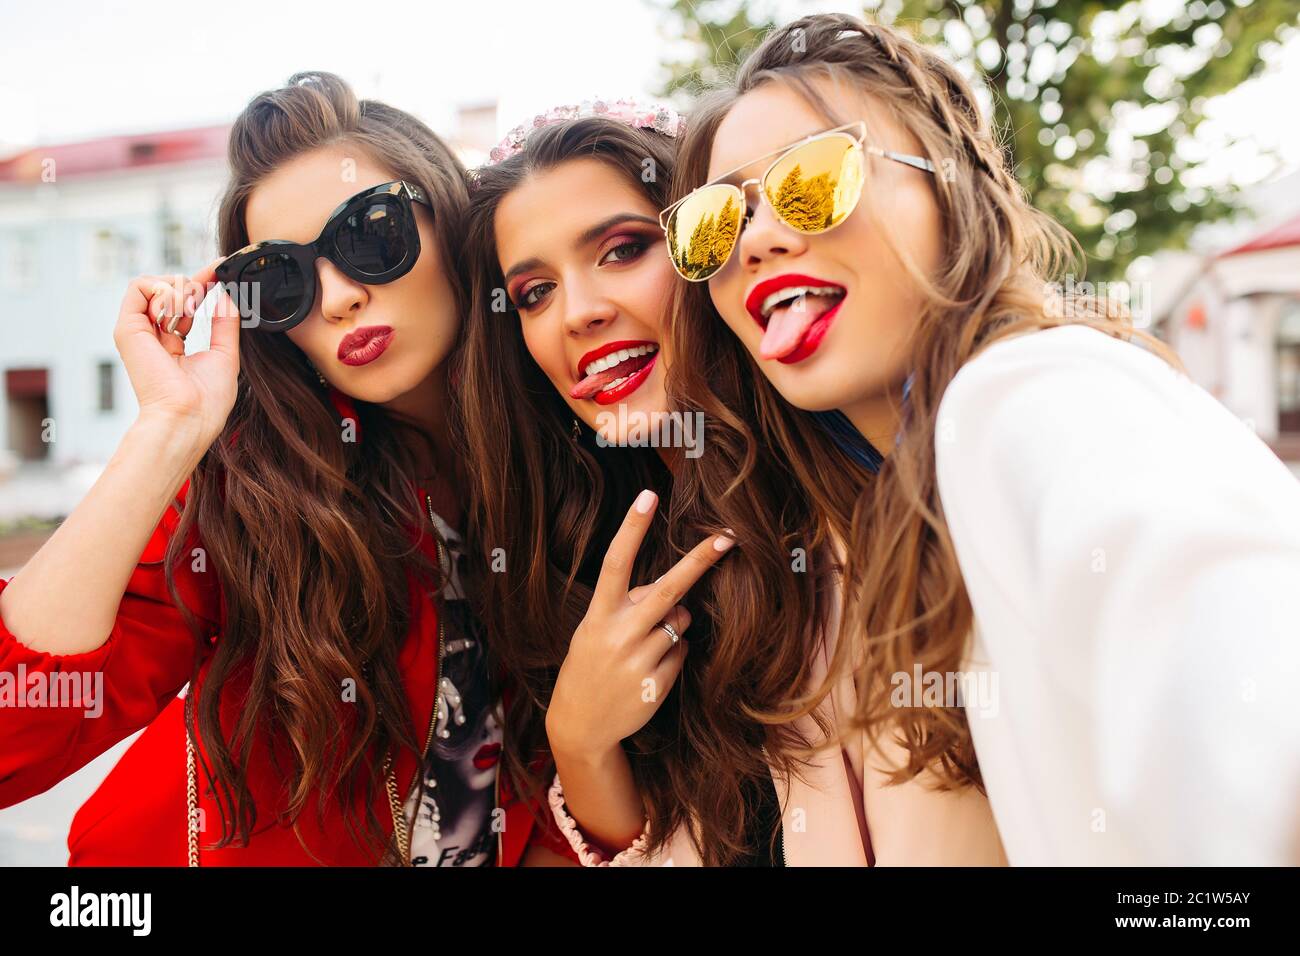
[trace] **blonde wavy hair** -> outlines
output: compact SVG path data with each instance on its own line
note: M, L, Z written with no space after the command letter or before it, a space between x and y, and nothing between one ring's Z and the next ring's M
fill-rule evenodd
M684 408L705 410L715 429L730 430L728 444L768 445L790 464L819 517L820 559L827 560L832 533L848 546L842 573L844 612L829 677L812 692L792 699L789 708L762 716L773 727L813 710L844 672L856 669L860 696L850 726L864 728L873 741L886 732L907 751L907 764L891 770L894 783L931 769L943 789L982 785L965 713L957 707L895 707L890 699L890 674L960 671L972 623L972 611L938 495L935 465L936 414L944 391L959 369L992 342L1019 333L1070 323L1085 324L1122 339L1139 338L1176 365L1165 346L1133 328L1127 310L1115 302L1060 291L1060 282L1084 259L1077 242L1059 223L1030 205L964 78L938 54L893 29L839 13L803 17L769 33L726 87L709 92L690 115L674 178L673 202L705 182L716 129L738 98L768 83L786 83L835 126L857 117L836 116L812 81L820 77L849 85L885 110L914 135L941 174L932 178L945 249L939 267L927 276L899 248L894 249L925 299L911 338L912 384L901 413L901 440L875 476L853 467L809 414L786 403L715 311L705 283L678 283L670 339L672 352L692 359L672 364L667 381L670 397ZM705 454L688 483L692 510L701 525L740 528L738 521L747 512L744 455L728 461Z

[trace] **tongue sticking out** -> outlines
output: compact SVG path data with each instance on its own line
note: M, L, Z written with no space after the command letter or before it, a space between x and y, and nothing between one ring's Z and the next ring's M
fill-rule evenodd
M610 383L620 378L630 377L655 358L657 352L644 355L631 357L614 367L587 376L571 389L570 397L580 400L590 398Z
M760 345L760 355L764 360L779 359L791 353L798 347L811 325L840 301L843 296L805 295L773 310L770 314Z

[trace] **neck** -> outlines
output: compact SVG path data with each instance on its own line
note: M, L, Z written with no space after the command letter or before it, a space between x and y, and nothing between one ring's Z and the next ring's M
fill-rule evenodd
M884 456L888 456L892 451L897 433L901 423L902 385L881 394L872 396L852 405L846 405L841 409L858 431Z
M439 365L416 387L384 404L384 409L412 423L420 432L425 440L412 442L409 449L415 461L417 480L426 483L436 477L442 481L457 482L453 457L450 453L450 429L446 414L449 401L447 377L444 366Z

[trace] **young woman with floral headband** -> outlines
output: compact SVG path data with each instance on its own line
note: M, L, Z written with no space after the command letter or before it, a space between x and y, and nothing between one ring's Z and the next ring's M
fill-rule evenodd
M964 755L973 745L1009 858L1015 864L1295 862L1300 848L1300 714L1291 701L1300 661L1295 622L1300 619L1300 484L1247 428L1158 354L1165 351L1105 304L1062 296L1055 281L1071 261L1070 237L1029 205L994 143L967 84L944 59L892 30L831 13L805 17L769 34L728 86L699 105L681 152L673 202L662 212L672 259L682 277L669 348L694 356L673 366L668 394L729 424L724 409L762 408L759 430L736 439L774 447L789 460L843 558L847 608L832 674L857 674L855 721L878 739L898 738L906 749L897 780L930 768L951 786L976 784ZM730 461L705 455L701 462L701 503L716 521L741 527ZM877 473L865 476L838 467L844 448ZM816 425L833 423L833 443Z
M454 253L468 203L464 169L444 144L415 117L378 102L360 100L332 74L310 72L252 100L230 130L230 176L219 214L221 261L191 277L136 277L124 297L114 336L140 405L139 415L96 485L36 556L0 592L0 671L26 674L24 691L75 674L102 680L102 689L28 708L0 707L0 806L43 792L125 737L145 729L73 821L69 842L72 864L216 865L363 864L474 865L517 863L531 841L533 856L555 860L526 806L494 791L501 732L480 637L467 614L456 558L463 478L448 409L448 361L458 342L465 300ZM187 354L184 341L200 302L220 280L209 348Z
M817 716L796 722L779 716L788 703L826 674L825 638L834 632L834 582L824 562L805 574L789 574L792 549L821 550L811 509L794 491L795 474L781 457L729 444L728 431L708 424L690 448L643 448L646 423L672 420L663 385L666 369L695 360L690 349L661 352L673 276L655 216L666 200L678 125L668 109L618 103L555 110L509 136L477 176L467 241L475 306L469 319L461 392L469 447L476 462L475 550L505 562L486 577L484 618L517 683L524 687L508 717L508 727L538 728L544 713L547 736L510 758L530 763L534 751L550 750L558 769L550 804L579 857L587 864L737 864L998 863L1003 859L986 801L977 793L936 794L914 785L888 789L864 762L859 740L808 755L852 695L846 684ZM689 510L699 456L726 457L745 492L734 527L694 520ZM734 426L745 426L753 412L728 413ZM504 294L511 311L492 307ZM735 534L745 546L728 551Z

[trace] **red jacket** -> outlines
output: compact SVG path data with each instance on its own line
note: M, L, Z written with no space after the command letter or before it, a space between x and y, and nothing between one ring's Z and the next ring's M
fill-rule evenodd
M221 635L222 605L213 572L195 573L186 561L177 573L178 590L209 633L209 647L202 650L168 594L161 559L180 516L170 508L160 523L131 578L109 640L91 652L62 656L37 652L20 643L0 619L0 674L27 675L63 672L102 672L102 715L88 718L83 707L0 707L0 809L42 793L132 733L146 728L75 817L68 840L71 865L186 865L186 754L182 699L176 696L191 678L196 654L204 655L198 682L206 677L210 647ZM303 812L298 827L312 854L304 850L293 830L272 808L283 808L282 776L274 773L266 746L254 745L247 776L258 816L247 846L201 851L202 866L279 865L368 865L372 862L348 836L341 809L331 797L322 821L314 812ZM414 728L428 727L434 701L438 634L436 602L412 582L412 628L398 656ZM505 825L499 842L498 865L518 865L528 845L537 842L573 859L572 850L553 827L536 827L531 807L508 794L503 775L498 791L499 805L505 809ZM199 770L198 805L207 821L199 843L213 842L221 817ZM229 735L244 689L233 676L222 690L221 722ZM394 772L400 793L410 793L418 767L415 756L406 750L395 759ZM388 833L393 829L389 801L381 785L373 811ZM435 542L426 535L421 545L436 566Z

